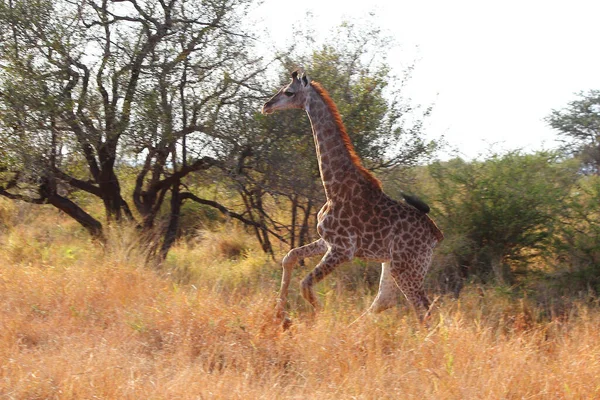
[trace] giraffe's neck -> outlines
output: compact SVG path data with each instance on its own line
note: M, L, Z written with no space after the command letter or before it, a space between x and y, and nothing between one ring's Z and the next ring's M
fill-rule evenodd
M320 94L313 90L307 100L305 107L311 123L316 147L317 156L321 177L327 198L330 199L344 197L353 190L356 185L365 184L366 180L361 174L343 137L339 123L336 122L334 112L321 96Z

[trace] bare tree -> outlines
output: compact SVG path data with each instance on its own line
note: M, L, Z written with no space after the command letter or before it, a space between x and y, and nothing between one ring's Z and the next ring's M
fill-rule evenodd
M0 102L2 109L0 138L5 158L1 165L3 182L0 195L37 203L50 203L69 214L96 236L101 236L102 224L67 196L73 191L81 190L102 199L108 220L134 219L134 214L122 195L118 169L120 165L139 166L132 199L143 228L152 228L163 203L169 194L172 209L162 253L168 251L177 229L178 208L183 200L180 191L181 180L189 173L225 163L226 153L218 152L216 127L222 110L235 100L254 91L253 80L262 69L259 59L252 59L248 51L248 35L238 29L240 16L251 2L220 0L208 2L176 0L139 1L135 0L113 1L102 0L29 2L10 0L0 3L0 60L2 64Z

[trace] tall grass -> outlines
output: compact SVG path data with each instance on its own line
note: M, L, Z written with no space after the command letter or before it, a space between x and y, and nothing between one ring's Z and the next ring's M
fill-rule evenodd
M179 242L160 272L143 266L144 255L136 253L134 235L112 230L105 248L88 240L74 224L52 213L27 212L26 224L15 220L0 232L0 399L202 399L206 398L241 399L363 399L380 398L401 399L600 398L600 314L595 307L582 304L559 316L547 317L525 299L518 301L494 289L465 288L459 299L440 298L428 328L422 327L401 301L401 307L350 325L374 297L369 285L348 285L343 275L357 266L340 270L318 288L325 308L317 317L307 312L300 298L290 297L294 324L286 333L271 318L279 277L279 265L265 257L237 230L201 234L196 241ZM296 270L296 282L303 273Z

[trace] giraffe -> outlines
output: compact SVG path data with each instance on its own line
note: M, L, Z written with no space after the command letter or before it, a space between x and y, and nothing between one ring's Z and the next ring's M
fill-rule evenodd
M341 264L355 258L383 262L378 293L366 313L377 313L395 305L400 290L410 303L421 320L428 316L430 304L423 287L424 278L430 265L434 247L443 239L443 234L428 216L429 208L425 203L412 196L404 195L404 202L397 202L383 192L381 182L363 166L352 145L335 104L327 92L319 83L311 81L305 74L294 70L291 82L279 90L261 109L264 115L280 110L291 109L304 109L308 115L312 127L320 173L326 196L326 202L317 215L317 229L320 239L289 251L282 261L283 272L277 307L277 317L284 321L284 329L290 322L285 307L293 268L301 259L314 256L323 256L316 267L301 281L302 296L318 311L319 305L313 287Z

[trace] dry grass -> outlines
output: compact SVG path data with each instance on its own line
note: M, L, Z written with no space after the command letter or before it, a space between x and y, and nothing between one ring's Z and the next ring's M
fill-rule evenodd
M0 399L203 399L207 398L242 399L393 399L501 399L524 398L545 399L568 398L600 398L600 311L581 306L568 315L542 321L527 303L515 303L491 290L481 298L475 290L467 290L460 300L440 299L429 329L420 327L409 312L393 310L349 326L371 299L360 296L360 291L335 291L335 278L321 290L326 309L314 319L293 299L294 325L285 333L272 323L271 314L280 269L244 243L233 262L229 251L210 240L176 248L168 262L175 267L172 272L158 273L142 266L141 260L127 243L127 236L113 234L105 250L88 241L73 224L49 213L25 218L24 223L0 230Z

